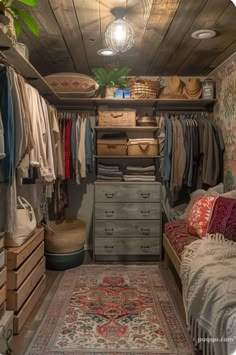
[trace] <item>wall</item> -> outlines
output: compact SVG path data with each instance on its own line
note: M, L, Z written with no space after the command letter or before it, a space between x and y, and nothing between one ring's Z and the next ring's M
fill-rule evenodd
M224 178L225 190L228 191L236 188L236 53L235 53L209 75L216 81L216 92L217 102L215 106L214 119L220 127L222 131L225 144L224 169Z

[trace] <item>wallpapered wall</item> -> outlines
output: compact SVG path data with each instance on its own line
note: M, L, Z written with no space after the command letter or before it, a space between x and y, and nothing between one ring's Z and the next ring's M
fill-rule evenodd
M224 168L224 178L225 190L228 191L236 188L236 53L212 72L210 76L216 81L216 93L218 101L215 106L214 117L215 121L221 128L225 143Z

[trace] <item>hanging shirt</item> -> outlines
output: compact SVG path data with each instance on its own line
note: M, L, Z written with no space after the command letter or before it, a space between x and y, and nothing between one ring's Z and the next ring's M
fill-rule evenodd
M79 145L78 154L79 165L80 173L81 178L86 178L86 158L85 149L86 131L86 119L84 116L81 120L80 133Z
M13 180L15 173L15 121L13 108L12 97L10 87L10 81L9 74L4 66L0 71L0 105L3 127L4 133L5 147L5 151L6 157L0 161L0 181L5 182L11 184Z
M88 175L92 173L93 169L93 140L91 124L90 118L87 118L86 121L86 129L85 146L86 164L86 174Z
M0 114L0 160L5 158L6 157L5 150L4 135L4 129L2 120L1 111Z
M70 119L65 122L65 177L66 179L70 179L71 177L71 163L70 158L71 160L70 148L71 130L72 120Z

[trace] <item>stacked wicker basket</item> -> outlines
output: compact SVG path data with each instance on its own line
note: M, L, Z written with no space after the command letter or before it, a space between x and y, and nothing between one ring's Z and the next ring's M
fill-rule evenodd
M158 97L160 93L161 89L161 80L159 77L157 80L153 80L141 78L130 78L128 81L128 85L130 89L132 99L154 99Z

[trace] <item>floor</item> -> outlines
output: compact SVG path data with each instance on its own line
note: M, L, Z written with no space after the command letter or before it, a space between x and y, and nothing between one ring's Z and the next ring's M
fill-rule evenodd
M13 351L12 355L23 355L27 347L39 325L54 293L54 290L63 272L57 271L47 270L46 275L46 286L40 300L34 309L21 331L19 335L14 336L11 346ZM177 277L174 277L173 273L166 269L165 268L163 262L160 262L159 264L163 277L170 292L176 304L177 309L184 320L185 315L184 310L180 289L179 281ZM92 264L92 259L88 253L86 253L84 264Z

